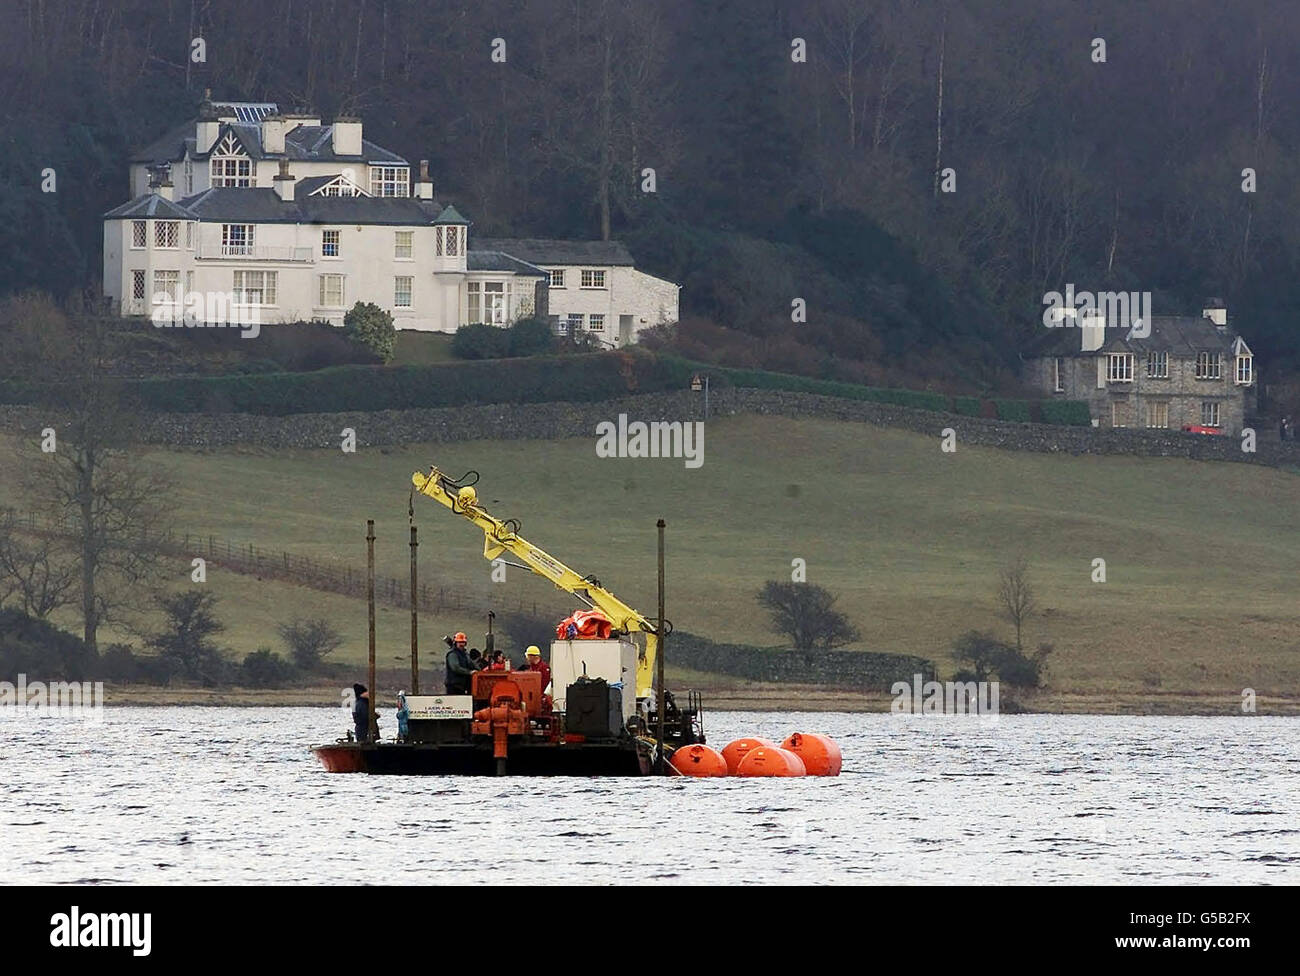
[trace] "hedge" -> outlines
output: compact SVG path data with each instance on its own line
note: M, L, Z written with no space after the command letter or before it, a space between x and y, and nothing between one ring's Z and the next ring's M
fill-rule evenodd
M1006 421L1022 422L1027 423L1031 420L1029 401L1021 400L995 399L994 402L996 406L998 419Z
M1087 426L1091 425L1091 412L1087 402L1071 400L1044 400L1041 404L1043 422L1049 424Z
M694 374L707 373L714 385L808 393L941 412L1027 422L1040 410L1038 401L952 397L934 392L873 387L760 370L713 366L670 355L624 350L583 355L551 356L400 366L341 365L311 372L263 372L204 377L170 377L122 382L124 390L142 410L166 413L240 413L276 415L446 407L475 403L594 402L635 394L687 389ZM0 403L56 403L65 398L57 385L38 386L0 380ZM1084 402L1051 400L1041 402L1041 418L1044 423L1089 425L1089 408Z

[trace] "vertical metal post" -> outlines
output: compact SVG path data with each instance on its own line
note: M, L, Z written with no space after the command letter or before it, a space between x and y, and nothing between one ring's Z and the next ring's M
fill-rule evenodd
M377 741L376 692L376 627L374 573L374 520L370 518L367 522L367 588L368 610L368 659L369 663L368 678L369 702L369 737L371 742Z
M706 372L704 379L704 418L707 422L709 415L709 376Z
M658 537L658 640L657 673L658 699L657 703L658 719L658 772L663 774L665 763L664 749L665 737L665 624L665 521L661 518L657 521Z
M410 609L411 613L410 638L411 695L419 695L418 632L418 619L417 548L417 528L412 524L410 528Z

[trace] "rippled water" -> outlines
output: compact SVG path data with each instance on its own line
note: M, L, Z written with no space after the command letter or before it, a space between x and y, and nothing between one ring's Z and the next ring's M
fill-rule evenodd
M294 708L112 708L100 727L51 719L0 724L0 830L5 882L244 883L552 881L610 883L672 878L676 883L771 882L1297 883L1300 879L1300 722L1284 719L1005 716L995 725L972 719L836 714L717 713L708 715L710 741L718 747L742 733L781 737L795 730L827 732L841 741L845 771L838 779L768 780L428 778L326 774L306 746L335 738L345 727L338 710Z

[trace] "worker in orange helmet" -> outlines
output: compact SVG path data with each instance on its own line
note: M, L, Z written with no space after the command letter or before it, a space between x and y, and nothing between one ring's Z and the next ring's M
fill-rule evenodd
M450 649L446 657L445 689L447 695L466 695L470 693L471 676L474 668L467 650L467 636L462 632L457 632L453 637L443 637Z
M544 693L551 682L551 670L549 664L542 659L540 648L536 645L530 645L526 651L526 661L525 670L534 671L541 673L541 689Z

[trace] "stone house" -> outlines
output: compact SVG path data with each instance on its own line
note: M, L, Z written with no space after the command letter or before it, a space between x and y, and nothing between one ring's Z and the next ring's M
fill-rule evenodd
M1150 328L1114 325L1102 315L1061 316L1058 324L1045 330L1024 352L1026 382L1047 396L1088 402L1094 427L1167 429L1238 435L1256 410L1258 384L1253 354L1245 340L1232 329L1222 302L1209 299L1200 316L1151 316Z

